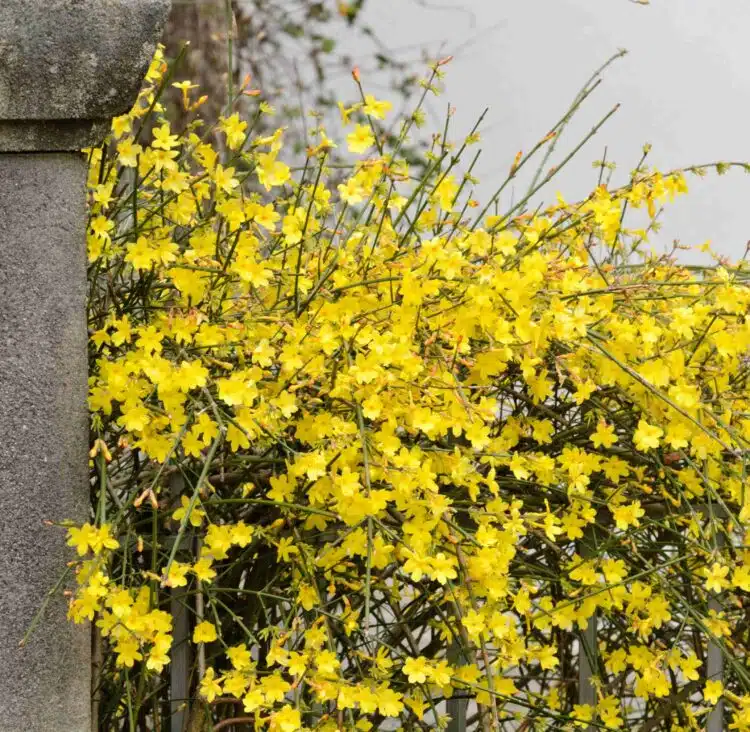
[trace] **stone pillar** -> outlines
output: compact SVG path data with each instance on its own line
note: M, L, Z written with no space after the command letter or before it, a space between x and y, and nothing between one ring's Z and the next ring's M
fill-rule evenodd
M86 161L78 149L100 142L113 116L126 112L133 103L167 15L170 0L0 0L0 670L0 732L90 732L90 629L72 626L66 619L67 602L58 589L24 646L19 645L48 594L61 579L72 556L61 528L44 528L43 521L68 519L83 522L90 518L87 461L87 360L85 222Z

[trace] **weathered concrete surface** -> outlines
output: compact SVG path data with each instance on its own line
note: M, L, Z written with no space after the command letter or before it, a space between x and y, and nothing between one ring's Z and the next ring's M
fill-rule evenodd
M0 732L90 732L90 629L67 622L65 598L57 594L24 649L18 645L48 593L57 583L73 555L65 544L65 529L43 526L43 519L87 521L89 502L87 459L87 362L85 224L85 159L79 154L0 155L0 673Z
M134 101L167 16L170 0L0 0L0 732L90 732L90 629L67 622L67 603L58 589L24 648L18 645L72 558L63 529L44 527L43 520L86 522L89 511L88 469L85 214L86 161L75 150L97 143L107 130L111 118L127 111Z
M99 129L112 117L126 112L132 105L168 16L170 0L0 0L0 120L35 123L32 134L22 137L22 124L10 134L0 134L0 151L27 150L74 150L97 142L92 127L98 123ZM79 136L73 135L71 120L88 120L90 124L81 126ZM60 126L66 134L59 134Z
M0 121L0 152L37 151L47 152L73 150L98 145L110 129L111 119L103 120L78 120Z

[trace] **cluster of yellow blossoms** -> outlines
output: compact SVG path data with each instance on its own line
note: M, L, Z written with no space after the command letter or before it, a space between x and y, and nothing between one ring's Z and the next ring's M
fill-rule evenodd
M749 292L745 267L690 268L645 253L662 203L686 191L685 177L638 168L624 187L599 186L587 200L528 213L520 207L490 214L471 198L472 176L459 173L462 153L479 139L473 132L457 147L438 134L417 173L399 155L421 111L394 125L389 104L368 95L341 112L347 131L339 149L321 127L311 131L305 163L293 171L284 160L284 129L260 138L237 113L207 131L196 124L180 135L169 126L167 68L158 54L133 112L116 120L106 149L91 149L90 275L92 474L97 490L95 522L70 532L80 555L71 618L93 620L113 660L100 682L123 706L102 712L117 730L119 716L159 715L169 692L148 679L164 672L173 642L195 644L195 694L185 705L215 723L237 717L268 731L441 728L466 699L471 729L641 729L698 730L722 697L732 729L750 731L750 675L747 671L750 553L743 544L750 511L745 469L750 431ZM595 630L597 642L589 657L594 703L582 703L578 684L582 633ZM176 638L170 609L178 601L191 616L191 638ZM723 654L723 678L709 678L708 648ZM625 228L628 209L644 219L642 228ZM423 87L430 94L441 72L437 65ZM190 84L177 84L189 109ZM274 111L261 103L255 120Z

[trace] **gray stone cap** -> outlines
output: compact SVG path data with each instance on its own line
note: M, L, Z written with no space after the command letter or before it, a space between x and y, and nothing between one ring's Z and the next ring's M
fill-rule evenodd
M111 118L127 112L134 102L168 15L171 0L0 0L0 151L40 150L45 151L77 149L97 142Z

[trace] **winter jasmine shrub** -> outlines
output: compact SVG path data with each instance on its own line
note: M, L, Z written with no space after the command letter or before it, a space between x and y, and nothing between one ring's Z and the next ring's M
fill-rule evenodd
M284 130L258 138L253 125L273 111L260 100L247 120L229 110L216 129L173 130L165 106L173 94L187 111L200 103L190 82L174 83L159 54L133 111L115 121L106 145L90 151L89 299L93 509L90 524L70 529L78 588L69 605L73 622L94 621L97 674L94 698L101 729L162 730L181 705L194 730L408 730L445 728L459 699L468 700L468 729L699 729L720 699L735 730L750 730L747 607L750 573L744 530L750 519L746 472L750 426L748 279L746 264L689 267L649 249L662 204L687 191L685 170L662 174L641 163L620 187L606 174L587 199L532 210L528 201L556 172L544 170L529 193L503 209L500 195L537 151L554 142L563 121L527 156L520 155L495 198L482 206L473 198L471 168L478 131L452 144L447 129L435 135L418 174L399 155L422 120L421 104L404 120L354 81L362 100L341 110L343 133L316 126L300 165L284 157ZM590 665L590 703L582 703L578 666ZM435 93L443 70L439 62L423 84L423 95ZM722 678L709 669L708 649L724 658ZM169 700L181 672L191 696ZM194 660L180 671L169 665L176 652ZM597 643L582 653L582 639L594 631ZM188 617L189 629L176 627L177 612Z

